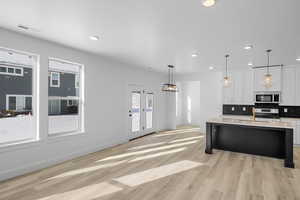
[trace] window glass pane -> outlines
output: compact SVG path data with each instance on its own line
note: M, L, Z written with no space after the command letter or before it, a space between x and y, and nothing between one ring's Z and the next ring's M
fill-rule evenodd
M149 93L147 94L146 95L146 128L148 129L153 127L153 103L154 95Z
M51 81L52 85L59 85L59 87L53 87L52 88L50 84L48 88L49 104L48 112L49 118L49 135L74 132L82 132L82 118L81 109L82 111L81 97L79 85L82 85L78 83L78 88L76 82L77 78L82 72L82 66L77 64L68 63L53 59L49 59L49 71L51 75L49 78L53 77ZM77 80L80 82L80 79Z
M14 73L14 68L8 68L8 73Z
M15 111L16 109L16 97L9 97L9 106L8 106L10 111Z
M17 68L15 70L16 75L17 74L22 74L22 70Z
M140 92L132 92L132 107L131 111L132 115L132 132L136 132L140 131L140 119L141 113L140 106L141 108L140 101L141 96Z
M7 72L7 68L5 67L0 67L0 72Z
M37 57L32 55L22 53L18 53L12 50L8 51L0 48L0 64L1 62L0 71L0 88L0 146L12 143L17 143L21 141L34 140L37 138L37 132L36 127L37 121L33 97L34 93L32 84L35 77L34 73L37 65ZM24 70L24 76L15 76L18 71L21 75L21 70ZM4 72L10 75L3 74Z

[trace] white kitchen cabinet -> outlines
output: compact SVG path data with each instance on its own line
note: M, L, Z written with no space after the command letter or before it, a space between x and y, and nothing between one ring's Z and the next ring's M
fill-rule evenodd
M272 67L268 69L270 70L269 71L272 76L272 86L268 88L268 87L265 86L264 81L264 77L267 72L267 68L258 68L254 69L254 91L281 91L281 87L282 71L282 67Z
M296 86L295 91L296 89L295 94L296 98L295 103L296 106L300 106L300 65L298 65L296 66L295 67L296 80L295 83L296 81L295 88Z
M223 103L226 104L240 104L244 105L253 104L254 93L253 92L253 73L252 69L246 70L237 70L233 71L230 73L231 83L229 87L224 87L223 90Z
M282 70L282 82L281 101L281 105L287 105L291 106L296 105L296 70L295 66L284 66ZM300 76L299 77L300 79Z

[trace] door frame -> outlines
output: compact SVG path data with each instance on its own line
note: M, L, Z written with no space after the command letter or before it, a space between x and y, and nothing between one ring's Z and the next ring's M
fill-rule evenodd
M155 117L156 103L155 99L155 94L152 90L148 90L146 86L135 84L127 84L126 97L126 129L129 141L130 140L143 136L148 134L154 132L156 128ZM132 96L132 91L141 91L140 104L141 113L140 118L140 131L136 134L132 134L131 128L132 119L129 115L132 104L131 100ZM153 101L152 122L152 128L148 129L146 129L146 113L145 109L146 105L146 93L152 93L153 95Z

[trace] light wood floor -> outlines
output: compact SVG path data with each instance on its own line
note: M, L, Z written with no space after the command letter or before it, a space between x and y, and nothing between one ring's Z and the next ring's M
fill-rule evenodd
M112 148L85 156L33 173L0 183L0 200L54 200L58 199L75 200L195 200L269 200L300 200L300 148L295 148L294 160L296 165L295 169L283 168L283 160L215 150L213 155L204 154L205 138L196 128L186 128L170 132L164 132L152 135Z

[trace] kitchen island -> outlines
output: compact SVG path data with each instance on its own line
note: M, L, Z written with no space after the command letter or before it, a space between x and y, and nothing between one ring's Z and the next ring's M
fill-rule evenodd
M213 154L213 148L228 151L258 155L284 159L284 166L290 168L294 168L293 155L293 137L294 127L291 123L276 121L259 121L224 118L220 117L206 121L206 147L205 152L209 154Z

